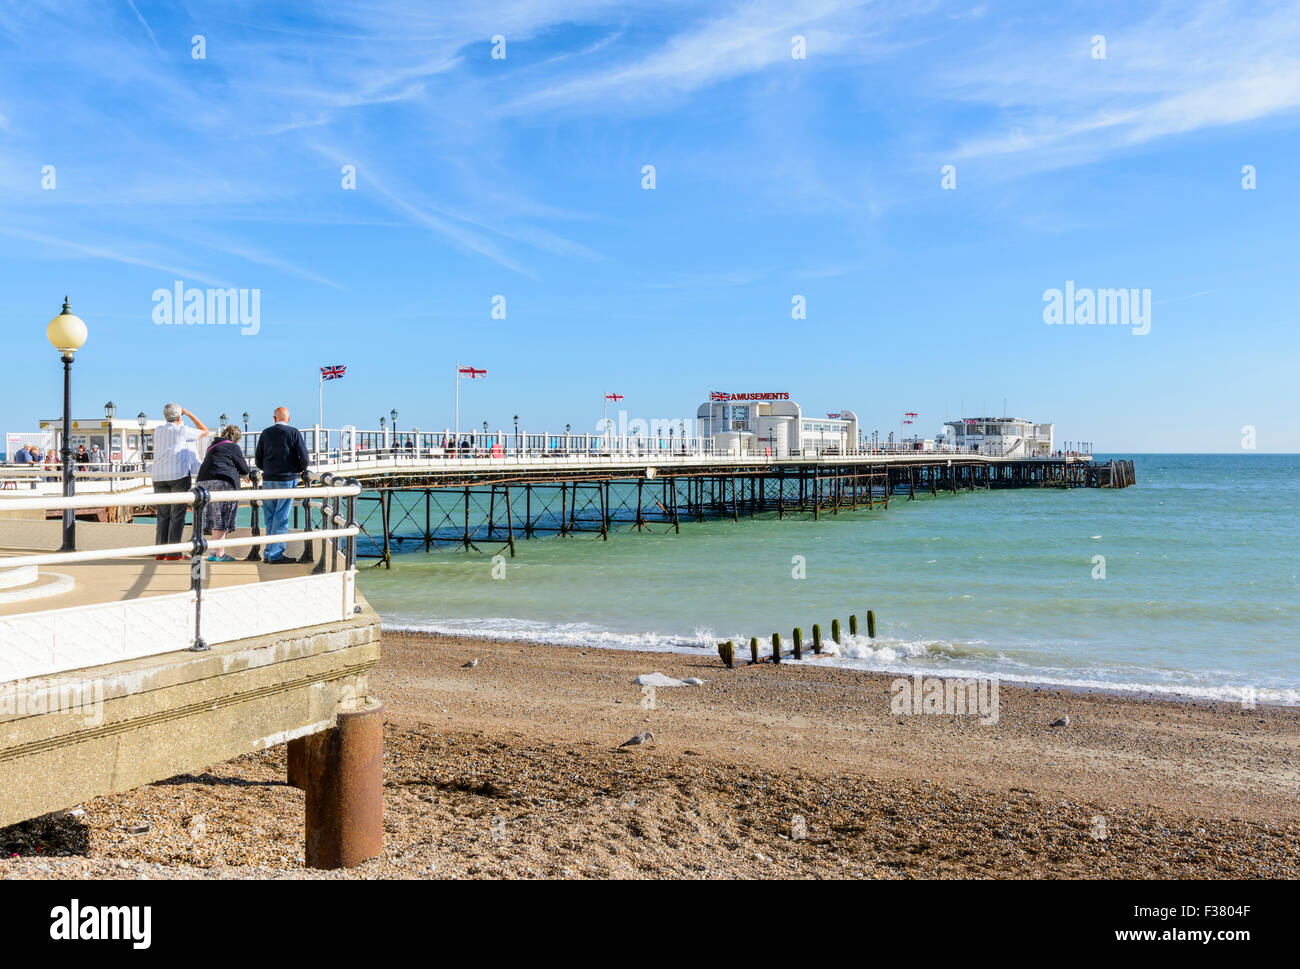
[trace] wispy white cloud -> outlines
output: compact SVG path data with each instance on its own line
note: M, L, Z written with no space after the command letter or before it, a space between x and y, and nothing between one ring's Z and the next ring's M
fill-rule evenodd
M543 108L598 103L609 109L626 100L648 103L683 94L792 60L792 36L799 32L807 37L809 47L819 58L843 51L863 41L861 25L837 21L838 16L870 6L867 0L756 0L742 4L700 25L693 25L669 38L667 42L630 63L621 63L534 89L514 99L506 106L506 113L532 112Z
M1002 160L1021 168L1048 169L1090 162L1152 142L1205 129L1255 121L1300 109L1300 6L1293 2L1246 5L1219 0L1194 7L1165 7L1137 22L1085 29L1073 21L1042 38L1018 38L1005 31L944 72L942 91L954 100L981 103L996 111L996 121L959 139L945 155L950 160ZM1092 57L1093 30L1106 38L1106 58Z
M162 50L158 43L157 39L153 30L139 10L133 0L126 0L127 4L145 30L152 44L157 52L161 55Z
M111 245L94 245L21 229L11 226L0 225L0 234L40 244L63 252L157 270L182 279L198 281L219 287L229 287L229 283L208 274L204 271L179 266L153 258L126 251Z

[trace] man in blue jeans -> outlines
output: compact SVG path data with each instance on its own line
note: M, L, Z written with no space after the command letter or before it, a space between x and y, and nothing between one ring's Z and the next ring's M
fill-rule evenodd
M293 489L299 477L309 467L309 456L303 435L297 428L289 424L290 414L286 407L278 407L273 414L274 424L263 431L259 437L254 460L263 477L263 487L269 489ZM288 530L293 498L264 500L263 505L268 535L286 534ZM267 544L264 561L270 564L288 563L293 561L285 557L285 543L277 542Z

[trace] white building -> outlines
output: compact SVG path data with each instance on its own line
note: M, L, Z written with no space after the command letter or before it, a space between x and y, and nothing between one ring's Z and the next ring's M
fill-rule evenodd
M945 444L971 449L980 454L1008 457L1033 457L1050 456L1053 450L1054 425L1050 423L1036 423L1016 418L977 417L946 422Z
M752 454L777 457L845 453L857 449L858 423L855 413L848 411L822 416L805 415L788 393L750 393L738 394L712 392L708 401L697 409L697 434L703 438L711 438L715 453L734 454Z
M99 447L100 461L104 464L134 464L152 457L152 432L164 422L157 419L147 419L142 430L137 419L119 419L114 418L73 419L70 446L75 451L83 444L89 452ZM44 449L53 448L56 452L61 448L62 418L39 421L39 435L6 435L7 443L16 438L28 437L36 439L26 443L36 443Z

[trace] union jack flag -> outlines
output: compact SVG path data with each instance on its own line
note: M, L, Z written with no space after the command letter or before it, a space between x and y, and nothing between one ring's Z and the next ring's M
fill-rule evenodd
M330 366L321 366L320 371L322 380L340 379L345 375L346 369L346 365L334 365Z
M729 399L729 394L722 392L711 392L710 397L710 401L725 401Z

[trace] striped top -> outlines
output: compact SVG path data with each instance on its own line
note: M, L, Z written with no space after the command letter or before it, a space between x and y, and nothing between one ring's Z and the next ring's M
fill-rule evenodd
M200 430L181 424L165 423L154 430L154 457L152 475L153 481L169 481L182 478L199 470L199 461L192 444L200 438Z

